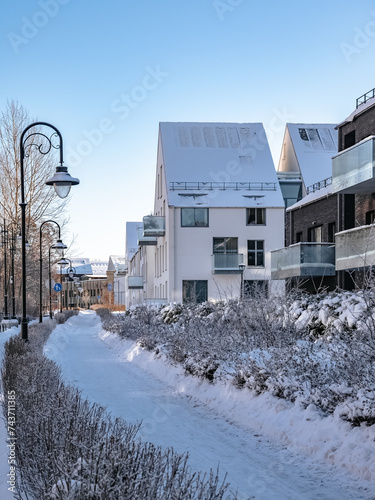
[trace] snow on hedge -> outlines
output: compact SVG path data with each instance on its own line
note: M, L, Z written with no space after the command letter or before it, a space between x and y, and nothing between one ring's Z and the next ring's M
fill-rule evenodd
M104 328L136 342L142 347L164 355L172 363L182 365L186 372L213 382L226 381L259 394L267 392L277 397L293 402L303 408L313 405L327 415L334 414L354 425L375 423L375 306L373 290L352 292L334 292L325 294L309 295L299 293L282 298L267 298L260 293L254 298L244 301L232 301L185 306L178 304L169 304L159 309L145 306L133 307L124 314L110 315L102 310Z

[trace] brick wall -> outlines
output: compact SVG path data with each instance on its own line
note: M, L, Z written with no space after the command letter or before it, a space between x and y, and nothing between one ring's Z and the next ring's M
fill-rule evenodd
M322 226L322 235L323 241L328 242L328 227L329 223L336 222L336 232L338 231L337 212L337 195L328 195L327 197L321 198L316 201L292 210L286 212L286 246L297 242L296 237L297 233L302 233L302 237L301 241L306 242L308 241L308 230L313 227Z
M362 113L360 114L351 122L346 123L339 128L339 132L338 139L339 142L338 147L339 152L346 148L344 147L345 141L345 135L355 130L355 143L357 143L371 135L375 135L375 106L372 106Z

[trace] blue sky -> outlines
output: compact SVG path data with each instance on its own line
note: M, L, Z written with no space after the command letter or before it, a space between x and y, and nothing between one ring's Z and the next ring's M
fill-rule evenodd
M313 2L265 0L256 2L252 0L140 0L132 2L121 0L16 0L2 3L0 10L0 51L2 68L0 82L0 111L5 109L6 101L14 99L27 108L32 119L50 122L60 130L64 138L66 163L71 174L80 179L81 185L71 190L69 209L71 219L69 232L76 235L75 255L106 260L110 254L124 254L125 221L140 220L152 211L156 162L158 123L164 121L262 122L267 130L274 161L278 163L285 122L339 123L355 108L355 99L375 86L374 64L375 46L375 7L372 1L317 0Z

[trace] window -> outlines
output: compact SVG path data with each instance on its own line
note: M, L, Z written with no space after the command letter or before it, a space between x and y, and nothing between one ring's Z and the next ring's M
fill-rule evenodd
M265 225L266 223L265 212L265 208L247 208L246 211L246 224L249 225Z
M334 222L332 222L328 224L328 242L333 242L335 241L336 223Z
M268 281L266 280L244 280L244 297L247 298L260 296L261 297L268 297Z
M352 131L344 135L344 149L346 149L354 145L356 140L355 137L355 130Z
M375 211L373 210L366 212L365 217L365 221L366 225L369 225L374 223L375 217Z
M322 226L315 226L317 227L309 228L308 231L308 242L322 242Z
M251 266L264 267L264 241L260 240L248 240L248 266Z
M207 301L208 295L208 282L205 280L183 280L183 303L199 303Z
M181 227L208 227L209 225L208 212L208 208L181 208Z
M228 238L213 238L213 253L216 254L228 254L226 253L237 254L238 252L238 238L226 237Z
M302 232L297 232L296 235L296 243L302 242L303 234Z

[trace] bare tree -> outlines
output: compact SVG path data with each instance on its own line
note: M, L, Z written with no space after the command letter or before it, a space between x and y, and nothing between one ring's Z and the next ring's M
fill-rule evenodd
M16 222L20 221L20 209L19 205L21 184L20 177L20 157L19 142L22 132L32 121L24 107L13 101L9 101L6 108L0 117L0 208L3 217L10 221ZM35 139L31 138L28 142L28 155L25 159L25 193L27 205L29 228L38 224L41 219L58 217L60 219L66 205L67 201L56 197L52 189L45 185L45 181L54 174L55 163L53 154L42 155L35 147L42 143L42 138L39 134ZM35 127L35 132L41 131L41 128Z
M35 292L38 283L39 229L43 220L52 219L58 221L62 229L68 220L65 211L67 201L56 197L54 190L44 183L54 174L57 160L55 154L41 154L49 149L48 142L41 133L49 134L41 126L30 129L29 139L25 145L24 178L25 197L27 205L26 220L26 238L33 248L28 257L28 292L30 296L28 303L30 311L34 311L37 294ZM30 119L29 114L23 106L14 101L8 101L6 108L0 115L0 218L7 226L11 225L19 231L20 226L21 210L19 205L21 194L20 150L20 138L23 130L35 120ZM46 232L43 236L43 260L46 268L48 261L48 250L56 237ZM15 276L16 288L19 293L20 277L20 270L19 253L15 254ZM52 144L55 137L51 136Z

